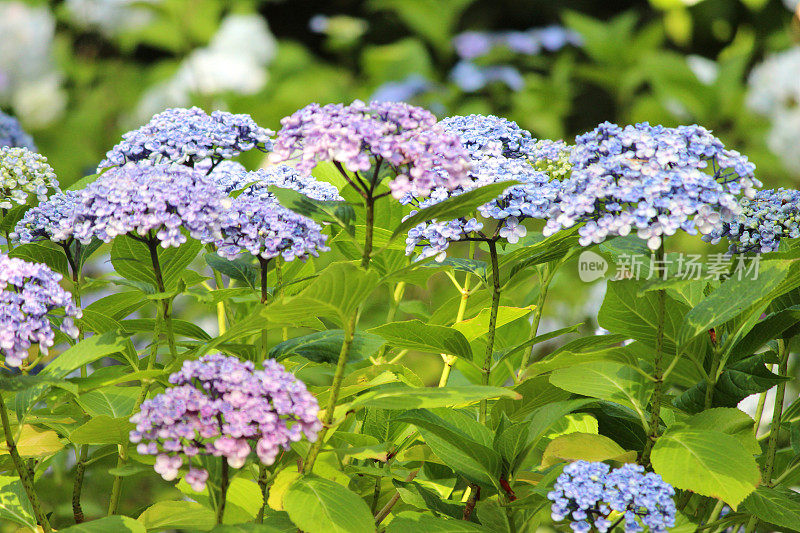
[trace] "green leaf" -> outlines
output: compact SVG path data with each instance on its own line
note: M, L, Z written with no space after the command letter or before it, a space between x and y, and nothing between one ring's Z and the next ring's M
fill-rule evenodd
M462 520L455 520L440 518L416 512L406 511L400 513L393 518L387 529L387 533L407 533L411 531L430 533L488 533L489 530L477 524Z
M119 533L145 533L146 529L142 523L130 517L114 515L105 517L95 520L74 525L63 529L59 529L59 532L78 533L106 533L110 532Z
M491 308L483 308L477 316L454 324L453 328L459 331L471 342L487 334L491 312ZM517 307L499 306L497 316L496 327L499 328L509 323L522 318L530 314L536 307L532 305L527 307Z
M137 519L149 531L160 531L172 529L183 529L207 531L213 528L215 524L215 515L213 511L194 502L184 501L161 501L147 508Z
M339 484L313 475L303 475L293 482L284 496L284 506L291 519L300 529L309 533L369 533L375 531L374 521L369 508L361 497Z
M366 407L389 409L407 409L444 407L469 405L484 399L503 398L519 399L521 396L517 393L508 389L498 387L480 386L474 386L430 388L397 387L371 391L361 395L352 403L351 409Z
M372 9L388 9L394 11L406 25L416 33L422 35L440 50L446 50L450 47L449 39L462 12L474 0L448 0L446 7L439 3L426 0L372 0L369 4Z
M7 520L26 527L33 531L38 529L31 505L26 495L21 482L17 476L0 476L0 519Z
M765 345L771 340L780 336L787 330L797 325L800 320L800 305L795 305L769 315L754 325L752 329L738 342L731 348L731 354L730 361L738 361L752 354Z
M55 378L64 378L73 371L83 366L115 353L124 352L127 339L116 332L109 332L99 335L94 335L76 344L60 354L39 373L44 376Z
M112 294L89 304L83 311L90 310L105 315L118 321L126 318L131 314L143 306L147 301L139 291L129 291Z
M207 333L199 326L194 323L172 318L172 323L174 334L197 340L210 340L211 336ZM147 318L131 319L122 321L121 324L127 333L151 333L155 327L155 319Z
M644 421L644 412L650 393L650 386L643 376L628 366L612 362L594 362L555 370L550 377L550 383L567 391L582 395L615 402L634 409Z
M397 480L391 480L403 502L424 510L430 510L434 512L455 518L461 518L463 514L464 505L442 499L439 494L434 491L423 486L416 482L405 482Z
M762 486L746 498L743 504L746 511L766 522L794 531L800 531L800 495L796 492L789 489L773 488Z
M541 460L542 467L548 467L563 462L569 462L577 460L592 461L604 461L613 460L621 462L632 462L636 460L636 451L628 452L611 439L603 435L588 433L575 432L557 437L548 443Z
M492 418L495 424L499 423L501 414L505 414L512 421L524 420L539 408L550 403L565 400L571 396L568 392L551 384L548 376L540 376L535 378L528 379L513 388L522 398L517 400L502 398L495 403L492 409Z
M762 450L755 437L753 430L754 420L747 414L736 408L712 408L694 415L678 423L699 431L708 428L728 434L737 438L745 449L754 455L759 455Z
M290 339L275 346L269 351L269 357L278 360L294 355L299 355L311 361L328 363L337 361L344 338L344 332L340 329L331 329ZM366 358L377 352L385 343L379 336L364 332L356 332L350 350L350 360L357 360Z
M410 320L401 322L392 322L369 330L370 332L380 336L393 346L428 353L455 355L468 360L472 360L472 352L469 342L461 332L453 328L435 325L429 325L419 320Z
M310 218L318 223L327 224L336 224L345 229L351 228L352 224L355 219L355 213L353 207L344 201L324 201L312 199L301 193L291 189L281 188L273 185L268 187L269 192L275 195L281 205L295 212Z
M232 260L227 259L220 256L216 253L207 253L204 257L205 261L211 268L232 279L244 283L252 289L260 289L260 267L253 264L251 258L239 258Z
M441 202L420 210L400 224L394 231L392 235L393 239L403 234L420 223L427 222L432 220L445 221L451 220L468 215L480 206L500 196L507 189L520 183L512 180L499 183L495 183L471 190L463 194L451 197Z
M113 418L107 415L100 415L93 418L70 433L69 440L76 444L124 444L129 442L129 432L134 429L135 425L129 421L127 417L117 418Z
M68 262L63 250L57 249L38 243L31 243L17 246L8 253L9 256L19 258L27 261L46 264L50 268L66 277L70 276Z
M149 249L147 245L128 237L121 237L114 240L111 252L111 261L117 274L128 280L133 281L144 282L156 288L156 281ZM174 289L184 271L192 262L202 248L201 243L193 239L189 239L178 247L171 247L167 249L158 246L158 257L164 284L167 290Z
M651 458L654 470L668 483L679 489L690 490L702 495L721 499L735 510L742 501L755 490L760 480L760 471L753 456L736 437L711 429L700 430L678 425L675 429L670 428L658 439L653 449Z
M377 286L379 282L378 274L372 271L365 271L355 264L347 262L338 262L327 266L308 286L295 296L268 305L261 313L272 323L289 323L312 316L336 318L344 325L352 314L367 298Z
M114 418L128 417L132 414L136 400L140 392L140 387L104 387L81 394L77 400L79 405L85 410L88 415L93 416L105 415Z
M435 412L415 408L403 414L396 419L416 425L431 450L445 463L456 472L475 482L488 486L498 487L502 459L500 455L491 448L492 435L490 430L468 415L454 410L440 409Z

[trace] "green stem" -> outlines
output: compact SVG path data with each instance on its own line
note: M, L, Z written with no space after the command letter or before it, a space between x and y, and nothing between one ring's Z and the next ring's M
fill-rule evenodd
M269 495L269 486L277 476L281 469L280 467L276 468L271 474L268 471L265 464L259 464L259 473L258 484L261 489L262 495L262 505L257 515L255 522L261 524L263 521Z
M172 361L177 360L177 351L171 314L171 298L163 297L160 301L162 308L163 319L166 326L167 340ZM158 243L156 239L152 238L147 241L147 243L154 271L157 289L163 295L166 291L161 268L158 256Z
M483 385L489 385L490 381L491 368L493 361L493 351L495 339L495 332L501 292L500 286L498 258L496 243L497 242L493 239L487 241L489 248L492 267L493 283L492 301L487 336L487 343L484 361L482 371L482 381ZM480 401L479 408L479 421L485 425L487 419L488 401L484 399Z
M768 487L772 487L772 477L779 435L786 387L786 382L782 381L777 387L774 403L772 420L770 429L765 466L762 478L762 482ZM780 354L779 370L778 371L780 376L786 376L788 372L788 362L790 351L790 342L781 338L778 342Z
M260 288L261 290L260 303L265 306L269 298L267 281L269 260L259 256L260 270ZM268 330L265 323L265 327L262 329L261 336L261 350L258 363L263 363L268 357Z
M649 466L651 451L659 435L660 413L664 382L662 364L666 299L666 289L658 289L657 294L657 317L656 346L653 363L653 375L654 387L650 409L650 418L648 432L648 438L641 457L641 465ZM663 265L664 253L663 240L656 253L657 264Z
M753 433L755 437L758 437L758 433L761 425L766 401L767 391L760 393L754 419L754 424ZM768 369L772 372L773 365L768 365Z
M373 245L374 221L374 203L375 201L371 194L368 194L365 199L365 207L366 213L365 226L365 241L362 258L361 265L362 268L367 269L370 262Z
M225 457L220 457L221 465L220 497L216 512L216 524L222 524L226 505L227 496L227 492L229 484L229 466Z
M543 308L549 288L555 273L555 267L551 270L549 266L544 266L545 270L541 278L541 286L533 316L531 328L530 338L536 338L540 322L542 316ZM525 351L520 365L520 369L517 376L517 381L521 380L533 356L537 346L533 345L529 351Z
M1 393L0 395L0 417L5 437L7 448L15 468L20 478L21 483L30 503L37 522L42 528L45 533L52 531L48 520L43 510L34 486L34 477L33 473L24 462L18 452L12 431L6 407Z
M284 284L282 268L283 261L281 257L277 257L275 260L276 286L276 296L283 296L283 282ZM282 341L288 340L289 336L288 326L282 326Z
M721 359L721 347L718 341L713 343L712 363L708 374L708 378L706 382L706 389L704 405L705 410L710 409L713 405L714 392L719 376L719 370Z
M402 301L406 286L406 282L397 282L392 293L388 313L387 311L386 323L390 323L394 321L401 301ZM384 359L390 348L391 347L387 344L382 347L377 359L379 362L383 362Z
M466 272L463 286L458 285L453 278L456 285L461 294L458 310L454 323L458 323L462 321L465 315L470 294L471 274ZM439 381L438 387L446 387L453 366L457 359L455 356L441 353L444 363L443 369ZM470 241L469 246L469 258L473 260L475 252L476 246L475 241Z

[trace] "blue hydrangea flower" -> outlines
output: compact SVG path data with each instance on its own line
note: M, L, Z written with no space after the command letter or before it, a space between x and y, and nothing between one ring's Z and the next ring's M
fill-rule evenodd
M551 141L536 141L529 133L510 121L492 116L471 115L450 117L440 122L448 131L458 135L470 154L473 165L470 184L453 191L438 189L427 199L420 200L409 194L403 201L424 209L449 198L491 183L516 180L523 183L508 188L501 196L477 208L482 220L475 217L467 217L446 221L433 220L419 224L409 231L406 241L406 253L410 255L420 247L419 258L435 257L438 261L442 261L451 242L478 237L484 238L484 219L493 219L500 222L494 230L498 236L513 244L528 233L520 222L527 218L544 218L550 213L558 192L559 182L551 178L556 174L563 174L559 161L565 160L568 149L565 144Z
M51 191L58 190L59 185L55 173L47 162L47 158L25 148L9 147L0 147L0 209L11 209L15 204L22 205L30 202L30 195L41 201L45 201Z
M47 354L49 348L53 346L55 337L51 320L60 315L57 311L63 309L63 317L59 329L72 338L77 338L78 332L73 320L82 317L82 311L73 303L71 295L58 284L63 277L43 264L28 262L18 258L11 258L0 253L0 352L5 356L5 365L11 367L19 367L28 356L28 351L32 345L37 344L41 353Z
M557 209L548 221L544 234L549 235L561 229L584 223L579 232L582 245L602 242L608 236L625 235L635 230L651 249L659 248L663 236L673 235L679 228L691 234L709 234L723 222L732 220L741 210L736 196L754 197L756 186L762 185L754 176L755 166L738 152L725 149L724 145L706 129L696 125L670 128L643 123L623 128L606 122L593 131L578 137L570 159L572 166L570 178L564 181L556 204Z
M78 191L67 191L60 191L51 196L47 200L28 210L17 224L10 236L12 240L24 244L45 240L56 242L67 240L71 237L62 231L73 224L74 212L81 195Z
M224 457L232 468L241 468L254 450L259 460L266 465L273 464L281 450L288 450L291 443L305 438L313 442L322 426L318 418L318 403L305 385L274 360L265 361L263 370L256 370L252 362L218 354L209 354L196 361L185 361L180 371L171 375L169 381L172 386L153 398L143 402L140 409L130 420L137 426L130 433L131 442L136 443L138 454L157 456L154 468L167 481L176 479L185 460L190 465L185 480L197 491L202 490L208 477L207 470L191 464L202 456Z
M233 200L231 208L225 211L221 219L221 237L215 241L220 256L232 259L244 252L267 260L280 256L286 261L291 261L296 258L305 259L310 255L318 256L320 251L330 250L324 245L327 237L321 233L322 228L312 220L283 207L271 198L242 194Z
M15 147L26 148L32 152L36 152L36 147L31 136L24 131L17 119L6 114L0 111L0 147Z
M86 245L94 237L106 242L112 241L116 236L128 234L148 239L152 234L164 248L178 246L187 240L184 232L207 244L219 238L220 219L231 203L230 199L220 191L209 177L202 173L181 165L165 166L155 166L129 163L123 166L110 169L80 192L80 198L70 221L61 223L59 230L54 236L57 241L72 236Z
M673 499L675 490L655 473L644 473L644 467L630 463L612 471L608 465L598 462L577 461L567 465L557 479L553 490L546 496L552 501L551 512L554 521L569 520L571 529L576 532L588 532L593 526L602 533L608 531L614 523L609 518L612 512L619 513L626 533L633 533L644 530L642 523L653 533L665 532L675 524L676 508Z
M336 187L329 183L316 180L313 176L301 174L296 168L288 165L273 165L266 168L250 172L240 166L230 165L226 167L220 166L212 172L211 176L219 188L226 194L230 194L235 191L240 191L244 194L271 198L275 198L267 189L271 186L295 190L313 199L323 201L343 201Z
M400 81L393 81L387 82L378 87L372 95L371 100L385 102L407 102L428 90L433 86L430 81L418 74L413 74Z
M754 251L764 253L777 250L781 238L800 238L800 190L775 189L759 190L753 199L745 198L741 200L741 214L733 220L725 223L703 238L715 244L725 237L730 241L729 252L734 253L742 253Z
M197 107L189 109L179 108L169 109L154 116L149 123L138 129L124 134L123 141L106 154L106 159L99 165L99 169L147 160L154 162L177 163L190 166L209 158L216 163L222 160L233 158L242 152L257 148L265 151L271 149L270 137L275 132L258 126L249 115L215 111L209 115Z

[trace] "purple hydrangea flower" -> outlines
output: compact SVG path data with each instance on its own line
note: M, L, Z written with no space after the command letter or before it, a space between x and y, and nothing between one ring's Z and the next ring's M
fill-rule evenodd
M358 100L349 105L331 104L324 106L312 104L283 119L270 159L277 164L297 158L296 168L306 176L320 161L335 161L352 173L367 172L374 168L378 161L387 163L396 173L390 187L395 198L402 198L408 191L420 196L426 196L436 187L453 189L468 182L469 161L467 155L456 136L446 133L431 113L421 108L398 102L373 102L368 105Z
M57 310L63 308L63 317L59 329L72 338L77 338L78 330L74 324L74 319L82 317L82 311L73 303L71 295L58 284L63 277L42 264L30 262L0 254L0 350L5 358L5 364L10 367L19 367L27 357L29 348L34 344L38 344L40 351L45 355L53 345L55 336L51 319L55 319Z
M26 148L32 152L36 152L36 147L31 136L24 131L17 119L6 114L0 111L0 147L15 147Z
M61 223L59 231L53 237L58 240L73 236L83 243L88 243L94 237L108 243L119 235L129 234L146 239L152 231L163 248L178 246L187 240L183 230L193 237L204 242L211 242L219 237L220 219L224 211L230 207L230 199L217 188L210 177L185 166L154 166L129 163L123 166L110 169L80 192L80 197L71 220Z
M528 56L538 55L543 49L549 52L555 52L568 45L581 46L583 41L580 35L573 30L557 25L551 25L545 27L533 28L523 31L503 31L495 32L467 31L456 35L453 39L453 45L459 57L465 60L473 60L490 54L495 48L504 47L516 53Z
M378 87L372 95L371 101L394 102L407 102L430 89L433 85L430 81L418 74L413 74L400 81L393 81L387 82Z
M470 115L450 117L440 122L446 130L459 136L470 154L473 162L472 183L453 192L438 188L430 198L421 200L409 194L403 201L424 209L449 198L481 186L497 182L516 180L523 184L510 187L496 199L479 207L478 212L483 219L498 220L497 235L511 243L515 243L528 232L520 222L527 218L544 218L550 213L558 192L559 182L552 177L558 173L559 160L566 160L567 145L550 141L535 141L529 132L520 128L516 123L493 116ZM410 255L422 246L419 258L435 257L439 261L444 260L449 243L482 235L484 222L475 217L464 217L448 221L433 220L418 225L409 231L406 241L406 253Z
M274 360L265 361L263 370L255 370L253 363L218 354L202 356L198 361L185 361L180 371L171 375L169 381L173 385L160 394L142 403L140 411L130 418L136 427L130 434L131 442L136 443L139 454L156 456L155 470L166 480L176 479L185 461L190 467L184 479L196 490L202 490L208 477L206 470L192 465L197 456L224 457L232 468L241 468L254 450L262 464L272 465L282 449L289 449L290 443L306 438L313 442L322 426L318 418L318 403L303 384Z
M655 473L644 473L644 467L630 463L612 471L605 463L578 461L567 465L557 479L553 490L546 496L552 501L551 512L554 521L571 520L570 527L575 532L588 532L593 526L602 533L608 531L613 524L609 517L612 512L621 513L626 533L643 531L642 523L655 533L665 532L675 524L676 508L673 499L675 492L672 486L666 483Z
M452 70L450 74L451 79L463 92L475 92L482 89L487 85L494 82L502 82L513 91L519 91L523 89L525 84L523 76L516 67L509 65L502 65L480 66L468 61L460 61Z
M107 153L106 159L99 165L99 169L147 160L154 162L177 163L190 166L209 158L215 162L234 157L245 151L257 148L267 151L271 148L270 136L275 132L258 126L249 115L215 111L209 115L199 108L194 107L190 109L176 108L169 109L154 116L149 123L138 129L124 134L123 140Z
M723 222L732 220L741 210L737 200L739 194L752 198L761 182L754 177L755 166L738 152L725 149L724 145L706 129L696 125L670 128L643 123L623 128L606 122L593 131L578 137L571 158L571 177L564 181L556 208L544 231L546 236L579 223L585 223L579 230L581 244L600 243L609 235L626 235L634 229L652 250L659 248L663 236L671 235L680 229L692 234L708 234Z
M0 147L0 209L11 209L15 204L23 205L29 202L29 197L34 196L40 201L45 201L52 190L58 190L59 185L55 173L47 162L47 158L26 148L10 147Z
M287 165L274 165L251 172L233 165L226 167L219 167L212 172L211 176L219 188L227 194L237 191L254 196L275 198L268 190L268 186L290 189L301 193L315 200L326 201L343 201L337 188L328 182L319 181L309 175L302 174L294 167Z
M12 240L24 244L44 240L57 242L70 239L62 230L74 223L74 212L81 196L78 191L67 190L58 192L36 206L28 210L17 224L10 236Z
M738 217L719 226L702 238L715 244L725 237L730 241L730 253L742 253L754 251L764 253L777 250L781 238L800 238L800 191L781 189L759 190L753 199L743 198L740 203L742 210Z
M232 207L223 214L221 221L221 237L215 242L220 256L232 259L243 252L268 260L280 256L286 261L291 261L296 258L305 259L310 255L318 256L320 251L330 250L324 245L327 237L321 233L322 228L312 220L285 208L271 198L242 194L233 200Z

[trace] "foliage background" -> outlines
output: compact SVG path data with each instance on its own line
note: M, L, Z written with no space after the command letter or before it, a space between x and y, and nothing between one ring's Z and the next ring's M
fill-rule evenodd
M728 144L751 157L765 186L797 186L800 176L766 145L771 121L748 108L748 72L769 54L792 48L800 38L800 27L787 0L661 0L621 2L506 0L293 0L261 2L242 0L82 0L44 2L0 1L0 32L14 38L0 38L0 107L19 117L66 185L89 173L124 132L143 123L166 105L192 105L249 113L260 125L278 129L280 118L313 101L321 103L367 99L385 84L417 74L429 81L431 89L411 100L441 114L494 113L516 121L538 137L569 139L605 120L624 124L645 120L666 125L699 123L712 130ZM474 92L463 91L450 74L458 61L451 39L463 31L525 30L554 24L566 26L581 34L584 45L530 56L515 55L502 50L481 61L514 65L522 75L524 85L516 90L499 81ZM176 96L169 85L198 51L208 48L226 17L232 14L258 15L268 24L270 37L251 44L245 31L233 45L256 57L253 71L239 80L228 74L224 55L202 63L211 80ZM595 316L605 287L581 285L568 267L556 282L542 330L554 329ZM142 475L139 484L129 483L121 512L135 514L151 502L181 493L151 475ZM89 517L101 513L111 476L89 479L83 505ZM56 514L69 517L70 480L55 476L42 498L57 503ZM439 363L428 358L410 364L429 365L430 380L439 375ZM253 168L261 163L252 152L242 159ZM220 86L213 73L231 82ZM688 249L698 244L683 240Z

